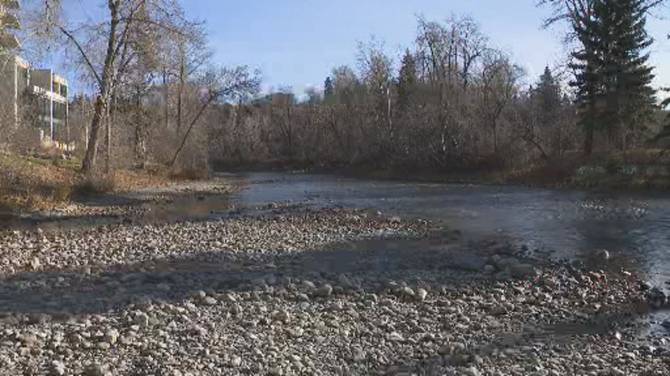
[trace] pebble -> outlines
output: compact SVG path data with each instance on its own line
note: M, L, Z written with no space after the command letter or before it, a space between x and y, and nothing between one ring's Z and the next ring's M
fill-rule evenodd
M417 289L416 294L417 300L421 302L425 301L425 300L428 295L428 291L422 288L418 288L420 289Z
M281 375L376 374L385 370L396 370L391 374L482 375L553 375L663 374L665 338L654 339L654 345L633 341L635 329L622 326L603 335L568 334L553 342L542 335L561 323L591 324L590 320L647 298L650 303L667 299L660 289L642 291L633 274L621 279L604 272L597 276L559 265L543 267L513 257L511 251L484 257L493 272L507 273L507 279L495 280L481 272L464 275L444 267L449 250L420 255L405 252L381 271L374 267L378 256L373 252L340 253L336 271L329 269L329 251L318 251L327 245L388 235L389 227L423 236L425 229L406 218L392 227L387 219L339 210L286 212L282 205L276 213L250 218L239 216L217 220L160 225L129 224L68 233L58 239L46 231L38 239L31 232L11 233L0 239L0 271L13 274L0 285L4 313L0 313L0 361L6 374L102 375L153 374L184 376L219 374ZM52 315L43 319L6 306L11 297L36 296L27 300L15 299L16 304L33 304ZM30 273L34 256L57 275ZM49 240L49 251L40 252L30 243L45 237ZM534 278L510 279L512 273ZM91 274L71 272L89 267ZM351 270L340 271L351 262Z
M231 366L236 368L241 366L242 362L242 358L238 356L233 356L230 362Z
M330 296L333 292L333 287L329 284L325 284L315 291L315 295L319 297L326 297Z
M97 363L92 363L85 368L84 375L87 376L107 376L109 375L107 367Z
M34 272L40 269L41 265L39 258L35 257L30 261L30 266Z
M208 296L202 300L204 304L209 306L213 306L217 304L218 304L218 302L215 298Z
M111 344L116 344L119 338L119 331L115 329L111 329L106 332L105 337L106 342L107 342Z
M66 368L64 363L60 361L56 360L55 360L51 362L51 373L55 376L61 376L66 374Z

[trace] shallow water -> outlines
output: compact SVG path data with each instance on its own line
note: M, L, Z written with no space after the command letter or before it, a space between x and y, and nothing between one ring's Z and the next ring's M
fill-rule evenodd
M592 267L618 270L623 269L640 274L656 284L661 285L670 280L670 194L608 194L520 187L380 181L346 178L333 176L275 173L251 173L226 176L246 180L248 186L231 200L239 207L262 205L273 202L307 203L316 206L342 206L375 209L391 215L429 219L450 228L460 230L467 239L495 234L554 258L581 259ZM596 257L601 249L609 250L611 258L608 262Z
M670 285L670 193L605 193L506 186L460 184L444 184L367 180L324 175L273 173L226 174L228 178L245 180L247 188L233 197L232 202L237 206L246 207L285 202L304 203L315 206L343 206L378 210L388 215L427 219L447 229L459 230L465 239L478 240L493 237L504 239L520 247L525 246L537 256L561 260L580 260L590 268L614 271L628 270L668 292ZM642 320L641 334L664 337L668 331L659 324L670 319L670 312L665 310L652 313ZM602 250L607 250L611 257L605 261L600 255ZM583 333L592 333L598 329L591 327L579 331ZM391 249L396 244L387 242L384 247Z
M167 195L165 200L152 200L149 195L92 198L81 203L90 207L131 204L142 213L131 218L134 223L155 223L194 219L222 218L239 212L265 214L270 204L298 204L319 207L350 207L375 210L394 217L427 219L445 229L458 230L465 241L498 238L529 249L536 256L556 259L583 260L589 267L618 271L623 269L636 273L657 286L667 288L670 280L670 193L612 193L608 194L520 187L406 182L346 178L329 175L274 173L219 174L219 176L246 188L232 195ZM383 240L335 245L330 257L308 265L314 269L325 268L346 273L361 267L354 258L345 257L337 251L374 250L365 268L387 269L402 268L405 258L393 255L432 246L428 241L387 241ZM19 229L70 230L123 222L129 220L124 216L20 217L0 215L0 228ZM646 319L644 327L652 334L664 335L668 332L658 324L670 318L669 312L656 312ZM464 264L478 264L465 253L462 260L453 260L460 268ZM597 255L605 248L611 255L611 260L604 260Z

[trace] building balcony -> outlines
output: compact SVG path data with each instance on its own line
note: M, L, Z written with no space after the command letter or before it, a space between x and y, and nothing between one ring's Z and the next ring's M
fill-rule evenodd
M38 96L43 97L47 99L52 100L55 102L64 104L68 102L68 101L66 97L59 94L60 93L53 92L37 86L32 86L32 88L31 93Z

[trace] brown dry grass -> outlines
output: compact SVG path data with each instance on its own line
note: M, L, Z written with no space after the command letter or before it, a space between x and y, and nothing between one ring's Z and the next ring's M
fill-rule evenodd
M169 180L166 173L156 172L151 173L120 170L110 174L97 174L86 176L79 173L80 160L75 159L67 160L57 157L45 156L39 157L18 155L11 153L0 153L0 211L29 210L38 210L51 209L70 200L74 194L96 194L114 191L130 191L145 187L163 186L167 184Z
M5 209L42 208L48 208L56 202L60 202L69 199L73 186L78 182L77 172L69 165L69 161L60 161L20 156L8 153L0 154L0 207Z

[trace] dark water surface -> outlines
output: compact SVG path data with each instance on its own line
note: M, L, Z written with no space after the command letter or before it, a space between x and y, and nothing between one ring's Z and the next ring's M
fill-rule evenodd
M533 249L538 249L555 258L581 259L592 266L617 270L623 269L641 274L653 283L661 285L670 280L670 193L637 194L625 193L592 193L577 191L542 189L511 186L494 186L361 180L334 176L275 173L251 173L225 176L248 181L247 188L235 196L231 202L241 207L259 205L275 202L305 203L317 206L340 206L376 209L387 214L428 219L463 232L464 236L474 238L496 234ZM610 251L611 259L606 262L595 257L602 248Z

